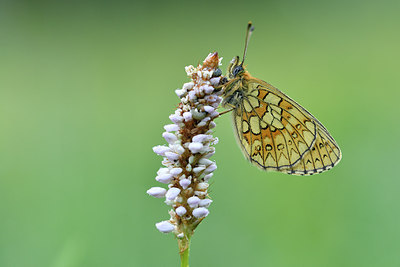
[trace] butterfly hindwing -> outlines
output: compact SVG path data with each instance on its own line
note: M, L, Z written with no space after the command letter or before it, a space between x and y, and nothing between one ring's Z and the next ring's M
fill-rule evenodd
M301 175L307 175L322 172L331 168L338 163L341 157L339 148L324 126L313 116L293 100L271 85L257 79L249 79L246 88L242 88L242 96L233 113L234 124L238 141L245 155L253 164L265 170L272 170Z

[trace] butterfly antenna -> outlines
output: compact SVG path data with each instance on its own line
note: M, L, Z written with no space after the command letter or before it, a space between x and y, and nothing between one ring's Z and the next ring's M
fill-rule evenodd
M251 35L254 30L254 26L252 26L252 22L250 21L248 24L246 33L245 44L244 52L241 65L242 67L246 56L247 50L248 45L250 38Z

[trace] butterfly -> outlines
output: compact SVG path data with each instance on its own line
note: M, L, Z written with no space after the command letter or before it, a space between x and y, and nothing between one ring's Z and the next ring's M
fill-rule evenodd
M259 79L252 77L243 66L244 61L250 36L254 29L250 21L247 28L244 53L242 62L236 56L229 64L227 77L222 77L220 87L222 91L222 106L232 112L233 123L239 145L247 159L259 168L268 171L276 171L296 175L310 175L323 172L332 168L341 160L341 152L339 146L327 130L313 115L291 98L270 84Z

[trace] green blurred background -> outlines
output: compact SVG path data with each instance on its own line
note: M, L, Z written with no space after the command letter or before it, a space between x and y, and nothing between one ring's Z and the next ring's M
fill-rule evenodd
M246 162L235 142L229 115L218 119L216 133L220 140L215 157L218 167L213 179L210 195L214 201L207 218L199 227L192 241L191 266L400 266L400 180L398 172L400 124L399 119L399 83L400 36L399 1L262 1L258 2L230 1L175 2L71 1L8 1L0 0L0 267L179 266L177 245L172 235L160 234L153 224L168 218L168 207L160 200L149 197L145 190L158 184L154 179L162 158L152 153L152 146L165 143L160 134L179 100L173 91L188 80L183 67L201 62L210 51L218 51L223 58L223 70L231 58L242 53L246 23L251 19L256 27L248 52L247 65L253 76L268 81L298 101L324 123L344 151L342 162L330 172L309 177L298 177L275 173L263 173Z

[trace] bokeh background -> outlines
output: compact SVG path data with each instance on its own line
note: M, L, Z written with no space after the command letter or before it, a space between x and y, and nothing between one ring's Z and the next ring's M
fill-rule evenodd
M235 142L229 114L217 120L216 135L220 139L215 157L218 167L212 181L211 196L214 201L210 214L197 230L192 243L191 266L386 266L400 266L400 238L399 115L400 81L399 77L400 43L399 1L344 0L334 1L204 1L200 2L140 1L38 1L0 0L0 267L179 266L177 245L172 235L159 234L153 224L168 218L167 207L162 201L147 196L146 189L158 185L154 179L162 158L152 153L152 146L165 143L160 134L179 100L173 92L188 80L183 67L201 62L210 51L218 51L223 58L223 70L231 58L242 53L247 20L252 20L256 28L250 45L246 62L253 76L268 81L298 101L324 123L344 151L342 162L330 172L309 177L297 177L276 173L264 173L246 162Z

